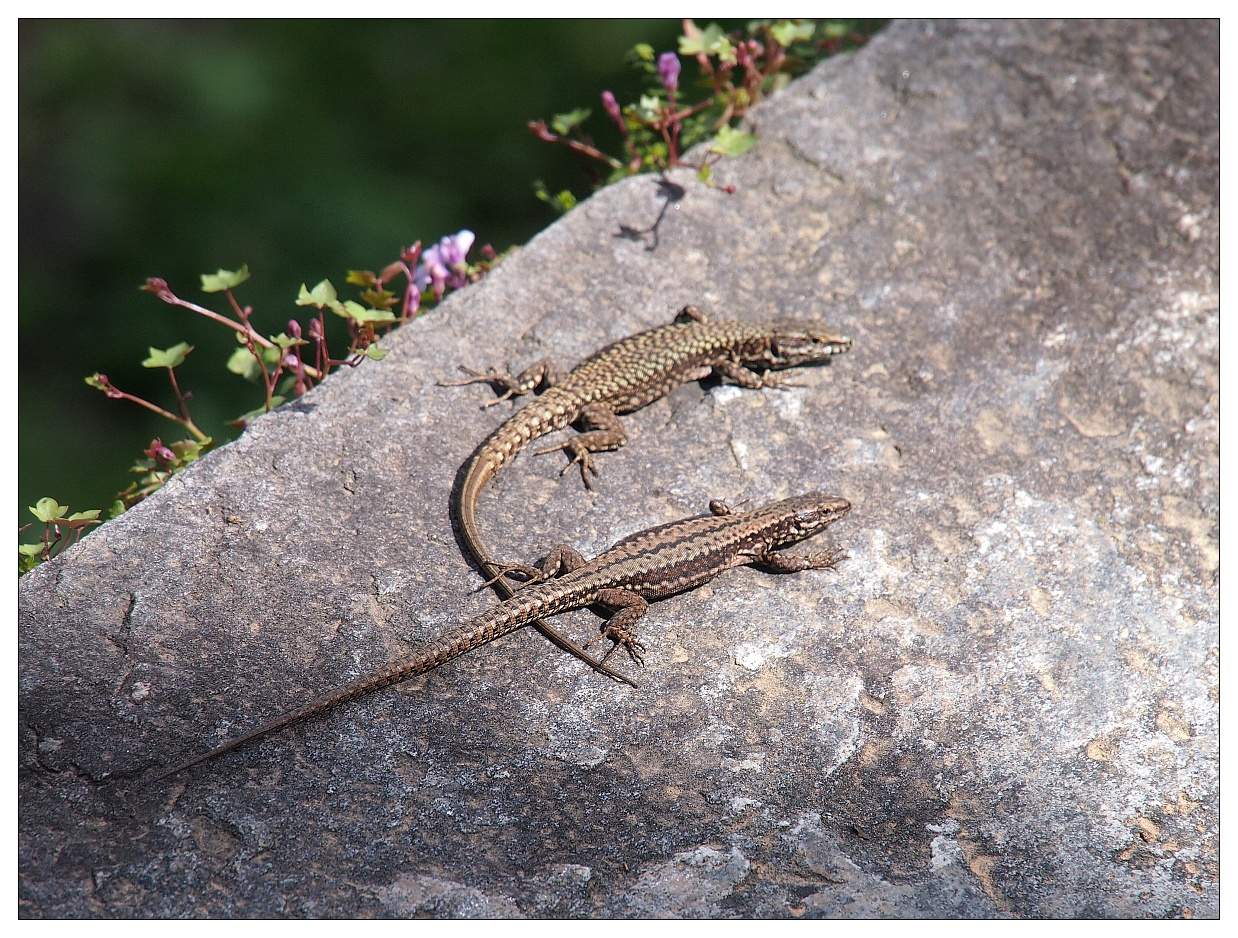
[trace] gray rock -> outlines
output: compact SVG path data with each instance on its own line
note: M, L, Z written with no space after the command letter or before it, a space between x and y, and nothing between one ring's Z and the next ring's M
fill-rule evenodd
M1218 26L1212 22L898 23L857 54L827 62L753 114L759 145L717 169L731 196L675 174L685 193L647 233L666 201L651 177L601 191L470 288L391 338L389 358L331 378L23 580L20 593L20 915L26 916L1216 916L1218 908ZM419 642L490 603L455 544L446 507L455 470L505 414L480 387L436 388L458 365L525 364L547 353L570 365L607 342L663 322L689 301L718 317L814 316L855 334L854 352L782 393L690 384L626 420L631 444L603 457L593 492L555 456L521 455L486 492L479 515L499 555L528 561L562 540L591 555L633 530L701 512L711 497L758 502L816 488L847 496L855 509L825 536L850 554L836 570L777 577L746 568L653 607L642 629L648 651L637 690L602 680L528 629L418 679L352 703L158 786L142 776L417 648ZM596 634L596 618L583 612L559 620L577 638Z

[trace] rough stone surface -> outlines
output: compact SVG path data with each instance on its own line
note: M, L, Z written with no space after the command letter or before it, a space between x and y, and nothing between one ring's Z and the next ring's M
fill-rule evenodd
M758 147L718 170L732 197L677 176L686 193L646 235L665 202L649 177L605 189L488 276L393 338L388 359L337 377L174 480L161 493L25 578L20 591L20 912L23 916L1215 916L1218 908L1218 27L1211 22L894 24L859 54L826 63L757 110ZM140 777L400 655L489 602L454 542L446 509L454 472L507 409L480 410L485 388L436 388L458 363L522 365L548 353L569 365L609 341L663 322L689 301L721 317L815 316L853 332L855 351L784 393L692 384L626 420L631 445L601 457L598 488L587 493L558 457L522 455L484 494L482 529L502 555L528 560L563 540L590 554L636 529L701 512L711 497L758 502L818 487L845 495L855 509L826 536L851 554L838 570L777 577L744 568L650 610L638 690L604 681L525 631L398 688L376 694L158 786ZM596 633L596 618L582 612L561 621L577 637Z

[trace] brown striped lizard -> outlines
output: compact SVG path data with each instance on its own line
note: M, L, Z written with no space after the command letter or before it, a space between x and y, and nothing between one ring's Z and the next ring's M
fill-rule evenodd
M530 576L531 582L483 614L446 631L414 656L372 673L278 717L253 730L157 775L154 780L162 779L237 748L253 740L361 696L435 668L471 650L547 616L599 604L612 610L602 634L614 642L613 650L622 644L639 662L642 649L633 628L646 614L648 602L698 587L730 568L752 564L779 573L830 568L842 558L840 551L827 549L807 556L781 553L779 549L816 534L851 508L845 499L811 492L744 512L734 512L721 502L710 502L711 514L653 527L623 539L588 563L572 549L560 545L536 568L498 565L504 573L520 570Z

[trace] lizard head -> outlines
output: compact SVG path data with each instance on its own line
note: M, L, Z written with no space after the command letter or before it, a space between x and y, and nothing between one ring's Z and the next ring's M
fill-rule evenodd
M790 539L797 540L807 537L839 518L850 510L850 503L843 498L815 492L793 497L787 500L783 507L792 513L789 527Z
M811 536L832 521L836 521L851 510L851 502L834 495L827 495L817 490L803 495L794 495L765 508L775 520L773 547L782 547Z
M849 336L819 324L800 321L780 321L772 324L772 331L767 348L760 362L770 368L780 369L824 361L847 351L852 347L853 339Z

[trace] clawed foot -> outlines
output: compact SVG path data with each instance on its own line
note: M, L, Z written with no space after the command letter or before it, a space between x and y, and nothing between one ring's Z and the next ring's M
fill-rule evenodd
M835 548L822 551L804 558L809 565L807 569L828 569L833 567L841 561L847 559L847 554L843 548Z
M478 587L476 591L479 592L493 585L500 580L514 573L520 574L526 578L524 582L517 584L517 588L522 588L529 585L542 582L549 578L548 574L536 567L517 563L492 563L491 567L499 571L495 576Z
M494 406L523 392L519 382L508 373L491 369L484 373L475 371L465 366L459 366L460 370L471 376L457 382L436 382L439 387L456 387L479 383L488 383L497 389L506 387L506 391L494 400L482 405L482 410Z
M787 378L781 375L772 374L768 372L761 379L762 385L767 388L782 390L805 387L806 385L799 382L787 380ZM786 376L798 375L800 372L786 372Z
M598 638L609 639L613 643L611 647L599 661L604 664L621 645L627 652L632 660L638 665L643 663L643 654L645 647L638 639L636 634L621 626L606 625L603 629L602 633ZM586 650L598 639L594 639L585 646Z
M465 366L461 365L459 370L471 376L460 381L450 382L440 381L435 383L441 387L455 387L468 385L476 383L497 383L506 387L511 381L510 375L491 369L484 373L476 371Z
M538 451L534 455L542 455L563 450L569 450L574 458L561 470L560 476L566 475L574 465L579 464L583 483L587 489L592 489L592 484L589 478L589 474L598 475L591 453L579 444L577 439L572 439L562 444Z
M592 484L589 478L589 472L597 477L598 473L591 455L587 450L579 449L575 452L573 460L561 470L560 475L561 477L569 471L575 463L579 463L583 483L587 489L592 489Z

